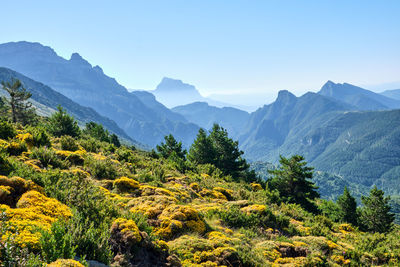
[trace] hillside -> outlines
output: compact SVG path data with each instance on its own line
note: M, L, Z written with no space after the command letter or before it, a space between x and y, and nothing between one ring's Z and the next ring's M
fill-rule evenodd
M211 129L214 123L217 123L223 127L227 129L231 136L238 136L249 117L249 113L235 108L230 107L226 107L220 108L212 106L205 102L197 102L189 104L182 106L177 106L171 110L182 115L189 121L196 124L205 129Z
M30 93L32 94L32 100L34 100L41 113L46 113L42 115L49 115L60 105L64 108L82 124L92 121L102 124L110 131L128 140L133 141L115 122L110 119L99 114L91 108L82 106L47 86L41 83L35 81L19 73L9 69L0 67L0 81L9 82L13 79L19 79Z
M400 100L400 89L394 89L392 90L387 90L381 93L380 94L393 99Z
M400 101L381 94L376 93L347 83L340 84L338 83L333 83L332 81L328 81L321 89L318 93L322 95L334 98L338 100L354 106L361 110L378 110L398 108L400 107Z
M51 145L42 146L40 141L47 133L43 131L39 137L35 127L10 126L2 120L1 124L0 157L0 207L3 211L0 227L3 234L2 238L0 259L3 265L42 266L44 262L54 262L50 266L84 266L74 260L85 258L82 262L111 264L116 266L285 266L396 265L400 263L400 230L397 225L391 232L385 234L364 232L348 223L334 222L326 216L312 214L306 211L299 205L282 202L277 195L262 184L245 182L239 177L223 176L221 171L210 165L177 165L173 159L163 159L156 155L122 146L118 147L98 141L99 146L90 145L88 136L56 138L50 135ZM324 203L317 199L316 204L323 210Z
M100 66L93 66L77 53L72 54L69 60L59 57L52 48L44 46L38 43L17 42L0 44L0 65L14 70L28 77L45 84L83 106L91 107L100 114L113 120L132 138L142 143L152 147L161 141L164 136L171 133L185 143L191 143L198 129L196 125L180 121L175 121L171 118L165 116L163 110L153 109L139 99L136 95L129 92L114 79L104 74Z

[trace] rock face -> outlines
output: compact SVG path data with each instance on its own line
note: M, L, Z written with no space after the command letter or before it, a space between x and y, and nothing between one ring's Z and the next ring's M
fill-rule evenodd
M154 146L160 142L164 136L171 133L179 140L186 144L191 143L198 130L198 126L186 122L180 115L177 121L175 116L168 116L162 108L155 109L151 107L155 103L146 103L140 100L136 95L129 92L114 79L105 75L99 66L94 67L77 53L72 54L69 60L60 57L50 48L37 43L19 42L15 43L0 44L0 65L17 71L35 80L43 83L80 104L92 108L102 115L114 120L130 137L146 145Z
M170 108L175 106L187 104L199 101L205 101L205 98L200 95L196 88L192 85L184 83L180 80L173 79L164 77L157 87L152 93L156 96L157 100L161 102Z

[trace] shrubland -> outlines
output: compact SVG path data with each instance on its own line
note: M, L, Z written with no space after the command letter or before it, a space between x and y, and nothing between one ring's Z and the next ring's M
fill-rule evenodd
M100 126L89 124L85 129L77 129L73 119L60 108L50 119L38 118L39 124L11 122L5 117L0 120L0 259L2 266L84 266L94 261L113 266L362 266L382 265L398 266L400 262L400 227L393 223L393 217L388 207L389 199L376 187L363 200L363 206L357 208L349 191L345 191L337 203L320 199L312 182L312 170L301 156L281 159L281 165L271 173L273 177L267 182L259 180L249 168L235 142L230 139L225 130L217 126L208 134L203 130L187 153L173 136L168 136L156 151L148 152L121 144ZM67 123L62 131L55 130L53 123Z

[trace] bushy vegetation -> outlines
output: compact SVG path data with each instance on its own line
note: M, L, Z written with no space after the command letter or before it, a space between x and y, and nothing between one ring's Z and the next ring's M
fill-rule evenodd
M0 244L0 261L4 266L84 266L86 260L93 260L114 266L341 266L399 265L400 261L400 228L393 223L393 216L388 205L389 200L379 189L373 189L369 196L363 198L363 206L354 210L354 199L347 188L337 202L318 199L312 180L312 170L302 157L282 158L281 166L271 173L271 179L265 183L260 181L250 172L237 147L237 142L230 139L224 129L215 126L209 135L201 130L187 157L180 143L169 135L159 147L157 154L114 143L104 128L91 124L81 131L75 129L76 121L61 109L46 121L46 127L0 121L5 133L0 138L0 231L2 236ZM51 123L57 124L62 131L55 130Z

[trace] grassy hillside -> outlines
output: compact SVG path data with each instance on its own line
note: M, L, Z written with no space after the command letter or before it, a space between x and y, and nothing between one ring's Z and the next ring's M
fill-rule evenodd
M362 232L356 227L346 223L337 223L321 214L310 214L297 205L282 202L276 192L272 192L263 184L243 182L239 177L226 176L212 165L195 165L185 161L181 165L173 160L160 158L154 154L123 146L119 147L83 136L74 139L64 136L57 138L36 127L15 125L11 128L3 124L0 143L0 178L1 228L0 259L4 266L42 266L46 263L58 261L48 266L80 266L94 260L115 266L340 266L398 265L400 261L400 230L398 226L386 234ZM74 259L80 259L82 263L75 262L71 265L67 265L67 259ZM321 207L321 199L315 202Z

